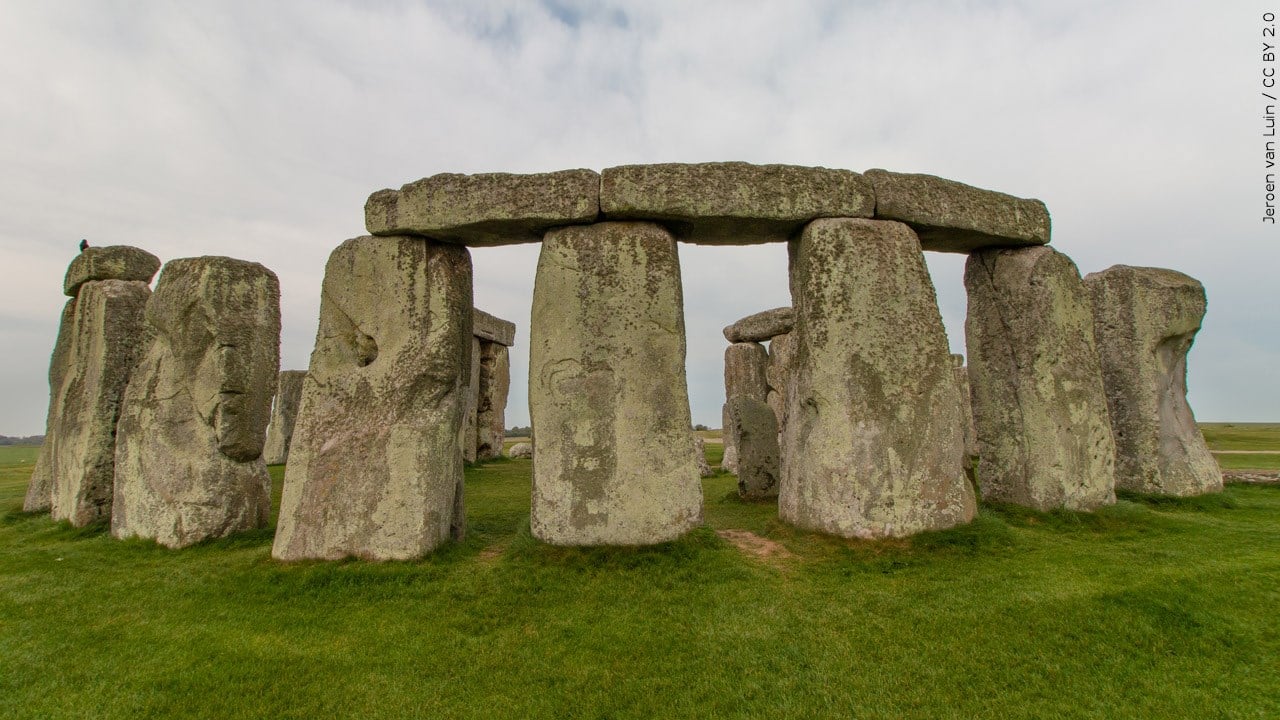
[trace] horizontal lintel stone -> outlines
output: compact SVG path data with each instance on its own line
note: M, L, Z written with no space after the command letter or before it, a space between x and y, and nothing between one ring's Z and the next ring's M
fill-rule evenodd
M747 316L724 328L722 333L730 343L763 342L771 340L773 337L791 332L793 325L793 309L789 306L764 311Z
M85 282L105 280L141 281L149 284L161 266L161 261L153 254L132 246L118 246L87 247L69 264L64 280L64 293L68 296L74 297Z
M514 346L516 327L514 323L497 317L473 307L473 336L508 347Z

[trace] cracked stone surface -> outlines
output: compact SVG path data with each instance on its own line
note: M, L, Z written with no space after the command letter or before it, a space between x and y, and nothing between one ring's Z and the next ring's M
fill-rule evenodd
M270 509L270 479L261 456L278 374L280 326L279 283L274 273L259 264L222 257L175 259L165 266L144 312L153 336L125 391L117 432L115 493L112 514L112 534L118 538L144 537L169 547L180 547L244 530L267 526Z
M347 241L334 250L326 264L316 345L306 379L285 477L280 514L272 555L280 560L359 558L374 560L403 560L417 557L464 533L463 464L459 435L465 413L472 334L472 267L469 252L463 247L407 237L362 237Z
M1222 472L1204 441L1186 397L1186 358L1208 307L1203 286L1195 279L1174 270L1118 265L1084 278L1093 300L1096 334L1112 427L1115 435L1117 487L1140 492L1184 496L1221 491L1223 484Z
M969 256L964 277L969 300L966 330L972 405L980 456L978 475L983 498L1045 510L1055 509L1090 510L1115 502L1115 452L1093 327L1090 297L1072 260L1049 247L981 250Z
M660 226L651 223L613 222L557 229L546 235L537 267L531 322L530 406L535 439L531 530L538 539L558 545L641 545L673 540L702 522L702 497L691 427L684 363L686 346L679 262L674 238Z
M975 496L961 469L963 442L959 395L951 369L946 336L917 236L904 224L862 219L826 219L812 222L791 246L791 287L796 320L791 337L793 357L782 452L783 466L778 509L782 519L797 526L846 537L899 537L969 522L976 512Z

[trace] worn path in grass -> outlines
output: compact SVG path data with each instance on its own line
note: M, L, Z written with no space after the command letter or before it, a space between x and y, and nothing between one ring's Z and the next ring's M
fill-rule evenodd
M1089 718L1279 718L1280 488L1231 486L1224 495L1183 502L1129 497L1099 514L1046 514L987 506L971 526L896 542L845 542L789 529L776 520L773 506L739 502L731 475L705 481L707 527L675 543L647 549L565 549L541 545L528 534L530 462L501 461L467 470L468 539L418 562L278 564L269 558L270 530L172 552L144 542L114 542L102 528L74 530L19 510L31 464L5 464L0 454L0 717L277 717L626 718L630 717Z

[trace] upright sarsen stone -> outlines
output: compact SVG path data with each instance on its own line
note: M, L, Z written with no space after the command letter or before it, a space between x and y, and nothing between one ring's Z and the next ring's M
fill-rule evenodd
M732 437L733 446L737 449L737 468L739 496L749 499L777 498L780 475L780 459L778 439L778 425L773 410L765 403L757 399L741 395L729 398L725 406L729 421L723 432L725 439Z
M1072 260L1049 247L981 250L969 256L964 277L969 300L966 330L973 413L980 452L978 476L983 498L1043 509L1089 510L1115 502L1114 447L1094 335L1091 301Z
M263 454L265 462L269 465L284 464L288 462L289 447L293 434L306 371L282 371L279 375L275 397L272 406L272 413Z
M47 411L45 436L37 458L24 500L23 512L42 512L51 510L52 500L54 456L62 385L66 374L77 300L73 297L64 306L61 316L57 338L52 352L49 373L50 398Z
M648 223L617 222L559 229L546 234L539 260L533 296L529 393L534 438L534 471L531 526L534 537L559 545L640 545L672 540L701 523L701 487L693 443L689 439L691 425L684 366L686 349L678 255L675 240L661 227Z
M510 364L508 347L495 342L481 342L478 386L479 400L476 427L476 453L479 460L501 456L505 437L505 415L510 383Z
M900 223L857 219L814 220L791 246L791 287L795 313L787 419L783 434L783 467L779 501L780 517L797 526L847 537L898 537L968 522L975 515L975 497L960 467L963 444L960 403L949 360L945 332L917 237Z
M286 472L273 557L284 560L333 559L351 556L375 560L414 558L463 533L462 456L458 438L465 411L472 336L472 272L470 255L464 247L405 237L363 237L347 241L332 252L326 267L317 340L306 379Z
M1204 441L1186 398L1186 358L1207 309L1204 287L1193 278L1172 270L1118 265L1084 278L1093 299L1096 335L1112 425L1115 434L1117 487L1134 491L1184 496L1222 490L1222 473Z
M267 525L270 509L270 480L261 456L278 372L280 327L279 284L275 274L259 264L222 257L202 257L169 261L146 308L146 320L155 335L126 389L118 428L112 530L114 537L147 537L171 548Z

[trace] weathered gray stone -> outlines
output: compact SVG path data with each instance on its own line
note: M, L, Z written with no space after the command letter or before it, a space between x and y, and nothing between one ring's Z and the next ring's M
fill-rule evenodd
M1041 509L1089 510L1115 502L1114 447L1094 337L1091 304L1074 262L1049 247L980 250L969 257L964 278L969 297L966 327L972 406L980 454L978 476L983 498Z
M472 268L466 248L405 237L362 237L344 242L330 255L324 278L319 326L287 466L273 556L280 560L333 559L351 556L374 560L409 559L429 551L463 532L462 457L458 438L465 410L471 342Z
M646 223L602 223L590 226L562 228L548 233L543 243L535 281L531 326L530 405L535 442L531 526L534 536L549 543L565 545L639 545L675 539L701 522L701 490L693 444L689 440L691 423L684 369L686 347L678 256L674 238L657 225Z
M155 334L126 389L117 430L115 495L112 511L113 536L150 538L174 548L266 525L270 511L270 479L261 456L278 373L280 325L279 284L275 274L259 264L221 257L176 259L167 264L146 307L146 321Z
M111 517L114 492L117 423L125 387L149 339L143 313L151 293L147 282L105 280L83 283L77 295L63 373L56 394L56 410L51 418L52 432L45 439L51 450L51 515L56 520L65 520L78 527Z
M977 488L977 464L979 456L976 429L973 417L970 386L964 354L951 354L953 372L960 396L961 406L961 418L964 435L964 455L963 466L971 483Z
M780 468L780 456L778 440L778 425L773 410L766 404L756 399L744 396L736 396L729 399L726 405L731 422L725 432L733 436L738 453L738 488L740 496L747 499L777 498L779 492Z
M73 335L76 300L73 296L64 306L60 320L58 333L52 353L49 372L50 398L47 411L45 437L37 458L24 500L23 512L43 512L51 510L52 502L54 457L62 384L67 372L69 352Z
M787 383L789 378L793 352L792 334L787 333L773 336L769 348L769 363L766 369L766 379L769 389L766 401L774 410L780 429L785 425L786 415L786 401Z
M791 332L793 324L793 312L790 306L768 310L745 317L723 329L723 334L730 343L757 342L770 341L773 337Z
M509 451L508 457L518 459L531 459L533 456L533 447L531 443L525 442L521 442L513 444Z
M501 456L505 435L505 415L510 383L510 364L508 347L495 342L481 342L476 450L477 458L483 459Z
M595 221L599 213L600 175L590 170L579 169L537 174L492 173L469 175L444 173L404 185L398 191L387 189L372 193L365 206L366 226L372 235L416 235L473 246L487 246L539 242L544 232L551 227Z
M726 348L724 358L726 399L741 395L761 401L765 400L768 390L766 375L769 359L767 349L759 343L735 343Z
M738 451L734 442L733 435L730 431L731 421L728 404L726 402L722 407L722 436L723 450L721 468L735 474L738 472Z
M480 375L480 351L481 341L473 335L468 352L469 366L468 376L469 380L467 389L465 410L462 425L459 432L459 443L465 462L474 463L477 458L477 432L479 401Z
M696 434L693 436L698 469L700 477L705 478L712 476L714 474L706 458L705 449L705 440L700 436Z
M1200 328L1207 305L1203 286L1193 278L1172 270L1118 265L1084 278L1093 298L1096 335L1116 448L1117 487L1140 492L1185 496L1222 490L1222 473L1204 441L1186 398L1186 356Z
M487 341L497 343L507 347L513 346L516 332L515 324L477 309L473 309L473 335Z
M788 240L808 221L819 217L870 217L876 203L870 183L859 174L846 170L784 165L756 165L740 162L636 165L609 168L602 172L600 203L604 218L660 221L682 241L706 244L750 244Z
M70 263L64 279L64 294L74 297L85 282L110 279L129 281L138 281L149 284L161 265L160 259L150 253L132 246L87 247Z
M876 169L865 172L865 176L873 184L876 198L875 218L900 221L911 226L918 235L924 249L948 252L967 252L986 247L1003 247L1047 244L1050 239L1051 224L1049 214L1043 202L1032 199L1023 199L930 175L898 173Z
M967 522L974 516L976 501L959 465L963 447L959 396L949 364L946 335L917 237L900 223L855 219L815 220L791 246L791 286L795 315L788 415L783 434L783 472L779 501L780 517L794 525L847 537L897 537Z
M276 394L272 406L272 412L263 453L264 460L269 466L288 463L289 448L295 425L306 371L294 371L279 372Z

